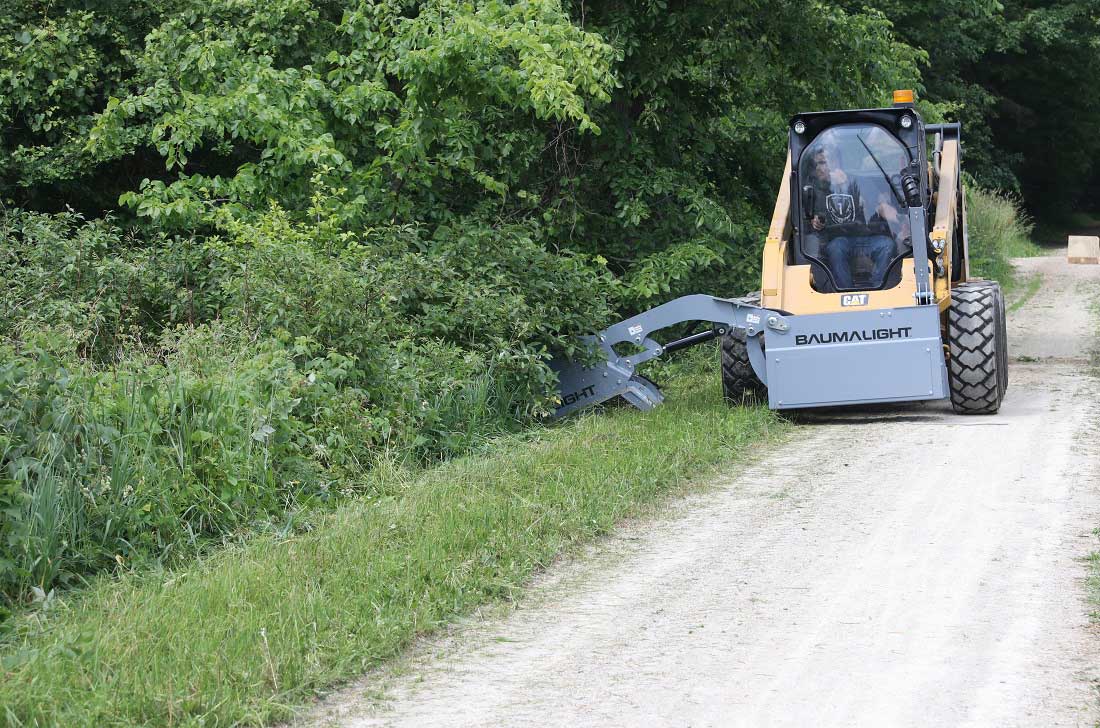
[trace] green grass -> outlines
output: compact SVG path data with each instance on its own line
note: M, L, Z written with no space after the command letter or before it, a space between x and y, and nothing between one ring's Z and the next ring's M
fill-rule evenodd
M495 442L475 454L418 473L391 466L371 472L371 490L381 497L351 502L316 520L309 531L283 538L263 536L200 561L187 570L102 579L83 592L56 599L36 613L18 617L0 652L0 714L10 725L203 725L258 724L287 718L321 690L395 656L415 638L490 600L516 598L531 575L577 545L609 532L620 519L650 509L694 479L735 462L785 431L784 422L763 408L729 408L721 401L716 370L711 363L675 377L665 406L646 414L623 408Z
M1033 225L1014 198L971 186L967 190L967 211L969 227L969 248L972 276L998 280L1007 293L1013 292L1022 284L1009 259L1041 255L1043 250L1032 241Z
M1029 276L1023 281L1019 283L1018 274L1013 281L1010 300L1011 302L1008 307L1007 312L1010 314L1021 308L1037 294L1042 285L1042 276L1035 274Z

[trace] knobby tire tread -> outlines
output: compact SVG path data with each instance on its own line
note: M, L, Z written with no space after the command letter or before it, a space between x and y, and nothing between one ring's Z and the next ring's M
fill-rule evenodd
M1004 299L998 284L990 281L969 281L956 286L952 291L952 301L948 311L948 338L949 354L948 369L951 400L955 412L965 414L992 414L998 411L1007 386L1007 348Z
M748 356L746 338L744 332L738 334L730 330L721 336L721 374L724 399L731 405L753 404L767 400L766 387L755 374ZM753 305L759 305L760 301L759 293L734 300Z

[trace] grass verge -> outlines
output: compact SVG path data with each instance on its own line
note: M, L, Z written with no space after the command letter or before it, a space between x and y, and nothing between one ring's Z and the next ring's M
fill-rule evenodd
M319 691L380 663L415 639L489 599L514 598L531 575L577 544L608 532L619 519L638 513L687 480L741 459L759 441L777 437L786 429L781 420L763 408L728 408L721 400L715 366L676 375L666 405L648 414L623 408L495 442L476 454L416 473L390 468L371 472L378 498L351 502L316 521L310 531L286 538L263 537L195 563L189 570L100 580L85 592L52 602L36 613L20 617L0 650L0 715L11 725L205 725L260 724L289 717Z
M969 249L972 272L974 276L998 280L1007 294L1014 293L1023 283L1009 260L1015 258L1041 255L1044 251L1032 241L1033 225L1022 210L1017 199L971 186L967 188L967 208L970 244Z

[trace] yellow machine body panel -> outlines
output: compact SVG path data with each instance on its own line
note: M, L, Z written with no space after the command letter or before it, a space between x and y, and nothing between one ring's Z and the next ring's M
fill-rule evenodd
M934 296L941 310L946 310L950 304L950 283L955 273L952 268L954 258L952 246L956 244L956 229L957 206L962 204L959 193L959 181L958 176L959 149L957 140L945 140L943 147L939 169L939 181L933 225L929 236L933 246L943 249L941 257L945 273L934 278ZM960 281L968 279L968 251L964 249L959 257L961 262ZM965 205L963 211L965 220ZM965 247L965 237L962 242Z
M850 311L856 305L862 310L905 307L914 305L914 297L916 290L916 280L912 259L907 259L902 262L902 275L899 284L887 290L873 290L858 292L833 292L825 293L814 290L811 278L811 267L807 265L780 266L780 284L774 295L762 291L761 306L795 314L812 314Z

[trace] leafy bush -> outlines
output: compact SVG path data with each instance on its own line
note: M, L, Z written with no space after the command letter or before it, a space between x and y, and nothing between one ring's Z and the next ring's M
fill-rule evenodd
M546 364L550 352L574 352L576 334L593 330L608 319L611 277L578 255L548 252L523 224L490 228L473 220L457 227L442 226L429 238L416 226L397 226L354 233L343 230L335 217L324 217L324 195L314 198L314 221L308 224L295 222L277 206L256 221L228 221L226 241L214 243L233 272L225 277L226 314L257 334L288 340L304 336L325 349L351 358L355 384L365 389L380 437L389 444L411 442L420 453L437 456L452 452L446 433L451 426L463 431L478 421L450 405L433 406L433 402L455 402L469 396L468 388L494 393L492 407L498 420L517 422L547 411L554 384ZM486 389L482 379L487 376L494 383Z
M0 212L0 327L0 336L14 337L45 327L66 329L82 354L100 360L117 355L118 346L143 332L157 333L167 325L210 320L220 305L218 281L211 275L213 264L204 245L190 237L170 238L162 235L142 236L122 230L108 218L87 222L72 212L53 215L36 214L16 210Z
M546 363L550 351L569 351L576 334L608 319L611 278L582 256L548 252L525 225L439 227L430 238L417 225L349 232L326 206L332 198L321 192L314 197L311 223L294 222L279 206L249 221L223 220L224 234L190 248L188 240L163 237L143 247L107 220L84 223L74 214L51 216L14 212L0 219L10 245L0 276L5 344L0 356L0 538L6 546L0 566L0 591L12 598L105 569L194 552L210 539L222 538L303 505L353 490L360 474L383 451L434 460L466 449L494 433L514 429L548 409L554 383Z

